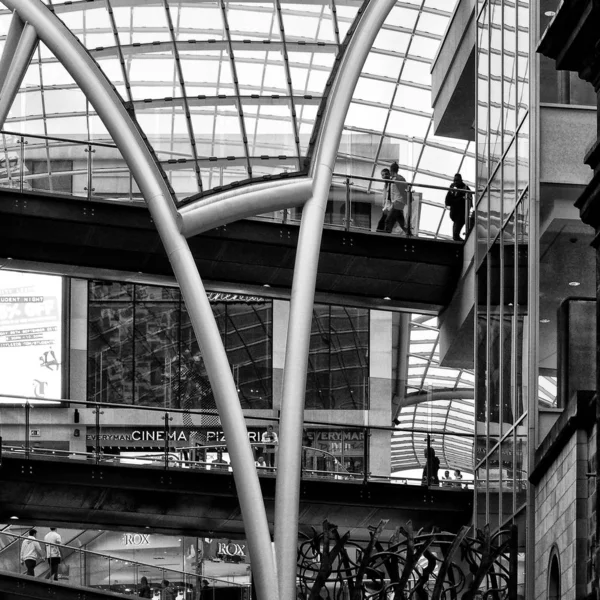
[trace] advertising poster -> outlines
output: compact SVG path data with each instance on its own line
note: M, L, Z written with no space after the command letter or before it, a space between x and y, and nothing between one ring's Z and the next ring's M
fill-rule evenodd
M6 271L0 271L0 402L10 401L10 396L23 396L35 399L61 399L62 359L61 355L62 343L62 278L54 276Z

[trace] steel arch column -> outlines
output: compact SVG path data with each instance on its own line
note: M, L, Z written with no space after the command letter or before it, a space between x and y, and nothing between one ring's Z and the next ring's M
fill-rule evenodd
M1 0L4 5L18 13L22 20L31 24L40 38L68 71L97 112L121 152L141 191L154 221L182 292L194 331L204 355L207 370L227 440L250 552L256 579L256 587L261 600L278 600L277 584L271 546L271 541L264 503L237 391L216 322L188 244L180 231L181 219L176 210L170 191L154 158L136 126L127 113L119 96L89 54L64 24L39 0Z
M328 101L319 138L319 145L311 169L313 180L312 196L303 209L293 280L284 372L283 392L279 439L279 463L283 468L278 469L275 508L275 540L280 599L287 600L295 599L295 593L302 439L304 406L310 337L317 271L324 218L333 172L347 111L362 68L376 37L388 14L395 4L395 0L372 0L366 6L338 69Z

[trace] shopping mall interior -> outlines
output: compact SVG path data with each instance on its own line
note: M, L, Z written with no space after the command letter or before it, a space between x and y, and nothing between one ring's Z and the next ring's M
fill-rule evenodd
M456 600L599 600L598 441L596 248L600 245L600 101L600 5L589 0L0 0L0 598L7 599L146 597L167 600L449 599Z

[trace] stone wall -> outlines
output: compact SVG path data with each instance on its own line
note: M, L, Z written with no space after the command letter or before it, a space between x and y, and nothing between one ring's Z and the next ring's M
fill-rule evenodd
M586 474L588 467L588 435L578 428L572 435L540 480L536 488L535 499L535 538L536 552L534 569L535 575L534 600L546 600L548 596L548 572L551 550L555 548L559 556L561 576L561 600L579 600L585 596L587 588L588 516L588 483Z

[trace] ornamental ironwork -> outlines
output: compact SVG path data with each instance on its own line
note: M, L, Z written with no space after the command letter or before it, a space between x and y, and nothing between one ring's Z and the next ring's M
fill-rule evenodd
M434 530L430 532L414 531L410 521L403 527L397 527L387 541L382 540L387 521L383 520L375 527L370 528L370 540L365 542L352 541L350 531L340 536L337 526L325 521L322 532L315 531L298 545L298 600L516 600L517 562L516 529L501 530L492 535L486 526L482 531L463 526L456 534Z

